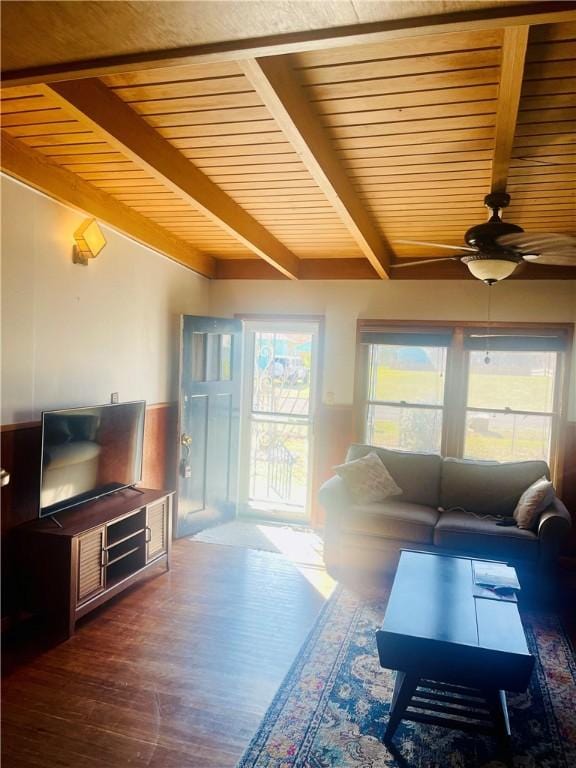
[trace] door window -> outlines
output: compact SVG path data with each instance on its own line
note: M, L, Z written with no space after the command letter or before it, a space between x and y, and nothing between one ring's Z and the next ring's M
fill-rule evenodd
M307 518L309 507L315 387L315 362L317 343L317 326L313 324L265 323L260 325L253 322L246 324L247 361L246 392L244 400L244 464L241 470L241 483L244 511L265 516L302 520Z

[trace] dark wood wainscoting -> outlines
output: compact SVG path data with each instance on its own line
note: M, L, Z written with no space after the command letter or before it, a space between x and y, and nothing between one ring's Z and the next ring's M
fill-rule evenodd
M13 615L17 608L17 598L14 587L14 556L10 533L15 526L36 518L38 514L41 436L40 422L2 426L1 439L2 468L10 473L10 484L1 488L2 578L2 617ZM177 403L162 403L146 407L143 472L143 483L144 487L173 490L175 486L175 461L177 418Z
M146 415L143 472L142 486L149 488L175 490L176 474L177 419L178 411L176 403L164 403L147 407Z

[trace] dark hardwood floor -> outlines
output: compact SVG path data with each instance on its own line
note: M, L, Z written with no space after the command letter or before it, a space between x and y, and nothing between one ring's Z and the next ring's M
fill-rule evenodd
M249 741L326 599L293 564L276 554L181 540L174 545L172 570L128 591L80 622L71 640L46 650L38 650L38 638L15 637L5 643L3 694L2 768L140 768L224 768L234 766Z

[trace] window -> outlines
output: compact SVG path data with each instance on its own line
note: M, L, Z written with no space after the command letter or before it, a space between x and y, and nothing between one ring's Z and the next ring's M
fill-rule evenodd
M411 344L376 343L370 345L369 360L369 389L367 415L367 440L370 444L412 451L440 452L443 420L444 387L446 364L446 347L418 345L417 340Z
M231 381L231 369L233 349L233 336L229 334L221 334L201 332L192 332L192 354L191 358L192 372L192 380L196 382L219 381Z
M550 460L552 429L554 417L554 396L558 353L548 352L496 352L489 355L487 364L485 352L470 351L468 361L468 390L463 457L478 459L493 459L503 461L537 459Z
M506 461L544 459L553 469L558 457L564 396L562 382L571 333L566 326L518 327L505 328L500 324L488 332L481 324L427 328L360 321L360 339L358 380L360 428L366 443L401 450L439 453L473 459Z

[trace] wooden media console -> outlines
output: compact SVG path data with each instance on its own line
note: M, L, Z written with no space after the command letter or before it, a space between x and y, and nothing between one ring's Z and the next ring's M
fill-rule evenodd
M136 582L154 568L160 566L169 569L170 559L172 506L173 493L159 490L127 488L106 497L77 506L56 516L61 528L52 518L45 518L21 526L18 531L20 587L25 608L33 613L40 613L49 618L51 629L66 638L73 634L77 620Z

